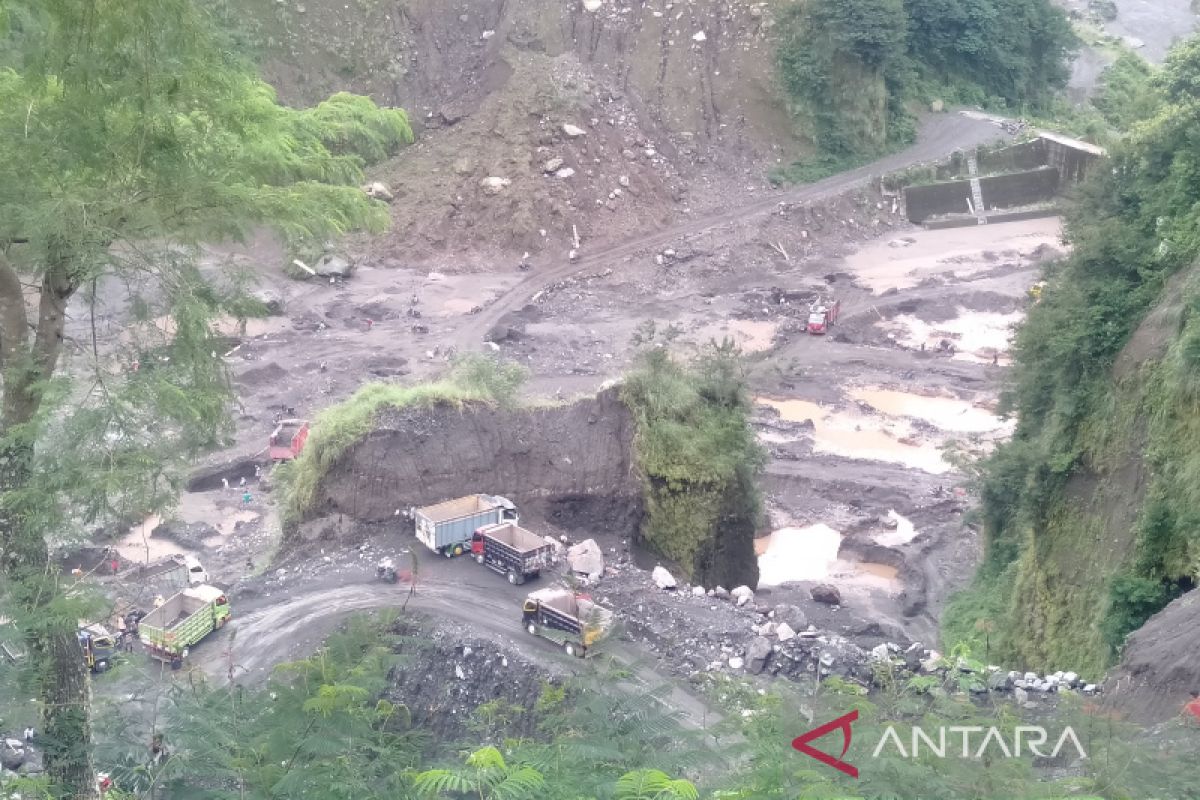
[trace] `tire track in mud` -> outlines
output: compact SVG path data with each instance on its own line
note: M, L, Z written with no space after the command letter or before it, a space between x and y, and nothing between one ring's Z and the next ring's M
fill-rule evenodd
M919 163L938 160L957 150L971 147L1008 136L995 123L959 114L930 117L923 126L917 142L905 150L872 163L810 184L772 193L761 199L732 210L713 213L609 246L571 262L562 263L543 258L533 262L531 273L447 338L457 351L480 349L485 336L505 315L522 307L538 292L559 281L586 270L607 267L644 249L661 247L683 236L696 236L716 227L743 221L774 210L780 202L811 204L868 184L872 179Z

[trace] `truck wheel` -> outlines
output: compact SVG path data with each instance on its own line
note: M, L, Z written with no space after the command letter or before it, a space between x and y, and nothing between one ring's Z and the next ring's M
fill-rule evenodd
M485 560L485 556L481 553L477 553L474 557L478 564L483 565Z
M463 548L460 544L454 546L453 551L453 556L460 556L464 552Z
M529 634L533 635L537 635L537 627L536 623L531 622L525 627Z
M507 574L507 579L510 584L515 585L519 584L518 577L515 571L510 570Z
M453 547L447 546L442 551L443 555L447 558L453 558Z
M575 643L568 641L564 643L564 651L568 656L575 657L580 655L578 647Z

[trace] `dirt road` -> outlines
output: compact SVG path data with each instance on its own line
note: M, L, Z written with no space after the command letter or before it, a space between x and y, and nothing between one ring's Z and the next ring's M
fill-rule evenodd
M390 585L377 582L367 570L341 572L338 579L320 587L306 586L299 596L253 598L238 604L234 619L222 632L198 648L193 655L194 663L216 679L233 677L254 682L264 680L281 660L301 657L312 650L352 613L383 609L400 609L408 598L407 608L437 622L459 624L472 635L490 639L506 649L517 650L534 659L553 673L577 673L587 668L587 663L567 656L550 642L526 636L520 622L520 604L528 587L513 587L464 559L449 562L435 558L422 566L422 573L435 573L436 577L424 577L410 598L408 583ZM603 652L625 668L630 677L617 686L638 694L663 685L665 671L655 670L655 657L625 641L606 642ZM683 728L706 731L722 719L703 699L673 683L665 694L658 695L666 709L676 714Z
M479 348L482 339L505 315L522 307L539 291L556 282L580 272L611 266L620 260L643 250L661 247L681 237L697 235L716 227L744 220L772 211L781 203L814 203L867 184L873 178L917 164L937 160L953 152L1005 137L1003 130L991 122L961 114L928 116L920 131L916 143L902 151L867 165L809 184L780 191L735 209L712 213L582 255L575 262L544 259L533 263L531 273L494 302L457 329L450 340L457 350Z

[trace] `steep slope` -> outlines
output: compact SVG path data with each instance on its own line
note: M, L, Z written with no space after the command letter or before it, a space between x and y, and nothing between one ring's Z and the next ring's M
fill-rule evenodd
M761 184L763 165L796 154L798 145L774 76L770 4L723 0L658 5L626 0L461 0L275 2L254 0L242 10L265 57L265 72L284 98L302 103L347 88L408 109L424 140L379 175L396 183L403 209L390 239L373 245L378 251L422 255L470 246L494 253L561 247L578 233L585 239L660 225L666 216L692 206L710 208L724 201L708 188L732 179L736 187L744 186L747 172ZM510 183L494 193L481 192L481 179L499 177ZM586 136L564 137L564 122L588 131ZM690 197L680 174L700 184ZM575 173L566 179L553 174L565 167ZM544 165L562 159L549 173Z
M1083 190L1067 226L1075 249L1070 259L1047 270L1048 285L1017 338L1016 380L1008 399L1020 419L1014 438L987 461L980 483L987 553L973 589L955 599L943 620L946 639L980 641L993 630L1003 657L1034 668L1072 669L1092 675L1112 664L1126 648L1126 637L1175 598L1195 588L1200 569L1200 361L1200 188L1193 176L1198 151L1196 75L1200 75L1200 39L1176 48L1151 88L1160 111L1112 152L1112 170L1097 170ZM1187 643L1157 642L1148 633L1133 641L1163 647L1154 656L1168 662L1167 653L1186 654Z

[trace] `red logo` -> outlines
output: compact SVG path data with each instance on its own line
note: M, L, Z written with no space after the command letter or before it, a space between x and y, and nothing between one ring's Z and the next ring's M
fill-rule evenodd
M859 774L858 769L852 765L841 760L849 749L852 737L851 723L857 720L859 715L857 709L809 731L794 739L792 743L793 748L856 779ZM810 746L809 742L818 739L836 730L841 730L843 735L843 747L840 755L836 757Z

